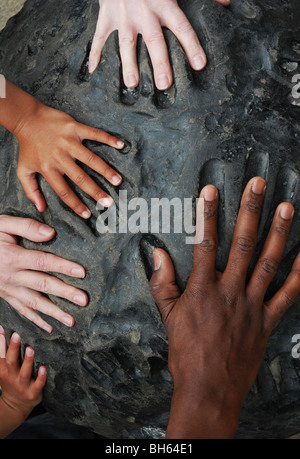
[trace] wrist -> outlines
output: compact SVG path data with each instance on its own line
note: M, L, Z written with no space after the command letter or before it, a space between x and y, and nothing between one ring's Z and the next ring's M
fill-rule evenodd
M188 387L181 387L178 389L174 389L171 406L170 417L167 432L167 438L214 439L225 439L233 438L238 425L239 414L242 404L237 406L235 398L228 394L220 394L220 391L208 390L205 391L201 390L196 391ZM231 398L235 399L233 404Z
M12 133L18 138L20 132L22 132L29 119L36 115L39 109L43 105L32 96L14 85L10 82L6 80L6 98L0 100L0 124Z
M44 105L31 96L27 95L28 97L26 107L20 112L19 116L16 120L15 126L11 132L16 136L19 141L23 137L25 137L30 130L30 126L34 120L38 118L40 113L44 106Z
M3 395L0 398L0 440L5 438L22 424L26 420L29 415L31 411L27 409L23 411L23 410L8 403Z
M12 416L17 419L20 419L21 422L24 422L25 420L29 415L32 411L34 407L31 403L25 403L18 400L14 400L14 399L7 396L6 393L2 393L2 395L0 398L0 402L3 410L4 410Z

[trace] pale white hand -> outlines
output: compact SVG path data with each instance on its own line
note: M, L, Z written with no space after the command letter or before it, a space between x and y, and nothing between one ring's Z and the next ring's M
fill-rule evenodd
M85 269L78 264L48 253L26 249L18 245L17 236L23 237L29 240L37 242L43 242L51 240L55 234L55 230L32 219L20 218L3 215L0 218L0 296L21 314L41 328L50 333L53 327L40 317L38 311L52 317L68 326L73 326L75 322L73 317L63 311L41 293L48 294L67 299L80 306L86 306L88 301L87 294L81 290L72 286L46 273L48 272L64 274L76 278L85 278Z
M172 85L173 77L167 47L162 30L163 26L172 31L182 45L191 66L195 70L200 70L204 68L207 62L205 53L192 26L178 4L176 0L99 0L100 8L97 26L90 54L89 65L90 74L94 71L100 62L102 51L108 38L113 31L118 30L119 34L120 51L122 62L124 84L131 89L139 85L139 74L136 56L136 46L138 33L142 35L148 49L153 66L156 86L160 90L166 90ZM230 0L215 0L225 7L230 4Z

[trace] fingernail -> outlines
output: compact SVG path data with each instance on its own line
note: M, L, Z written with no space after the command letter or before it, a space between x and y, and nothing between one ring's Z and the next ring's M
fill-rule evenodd
M283 204L280 209L280 215L282 219L286 220L290 220L293 218L294 214L294 209L291 205L287 204Z
M117 175L116 175L112 177L112 183L116 185L120 184L120 183L122 180L121 176Z
M74 302L80 305L86 305L86 297L82 295L75 295L74 298Z
M136 87L138 83L138 81L135 75L133 74L129 74L128 76L127 74L126 81L127 84L125 85L130 88Z
M11 338L14 343L19 343L21 339L18 333L14 332Z
M217 197L217 191L215 187L211 185L208 185L203 189L203 193L205 200L209 202L214 201Z
M81 214L82 218L86 219L89 219L91 216L91 212L89 211L85 211Z
M120 148L124 148L125 145L123 141L119 140L117 143L117 146Z
M62 321L66 326L71 327L72 327L74 323L73 319L68 317L64 317L62 320Z
M42 376L46 374L46 368L42 366L42 367L39 368L39 372Z
M39 233L45 236L50 236L53 232L54 234L54 229L49 227L50 226L45 225L41 225L39 228Z
M43 328L46 332L51 333L52 333L52 327L49 325L47 324L43 326Z
M28 347L26 349L26 353L27 357L32 357L34 354L34 350L32 348Z
M265 180L261 178L256 178L258 179L255 179L252 185L252 191L257 195L262 195L265 193L266 189L266 184Z
M196 70L200 70L204 68L206 64L206 59L205 57L201 55L198 55L194 57L193 62L193 68Z
M161 258L159 252L158 253L155 249L153 253L154 261L154 271L156 271L160 269L161 265Z
M157 86L159 90L165 90L169 88L170 82L169 78L167 74L162 74L158 76L157 81Z
M73 268L71 271L72 278L73 277L83 278L85 277L85 273L83 269L79 268Z
M100 204L101 204L105 207L110 207L114 204L114 200L110 197L106 198L104 198L100 200L99 199Z

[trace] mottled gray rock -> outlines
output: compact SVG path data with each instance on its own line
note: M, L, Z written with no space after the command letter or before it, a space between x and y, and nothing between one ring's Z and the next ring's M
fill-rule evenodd
M153 86L151 65L143 42L138 43L141 83L136 91L127 91L120 82L120 62L116 35L111 36L105 49L102 63L93 76L88 76L87 57L97 18L98 2L29 0L20 14L11 20L0 36L0 72L43 102L68 113L81 122L118 134L129 143L123 154L93 142L85 142L88 147L120 171L125 180L120 189L128 191L128 198L143 197L150 202L150 198L197 197L203 184L216 183L220 192L220 244L217 267L224 270L243 186L253 175L263 175L269 183L260 225L258 253L266 236L276 204L284 199L293 202L298 210L279 272L270 289L269 295L283 282L299 249L299 134L299 99L292 98L292 77L300 71L300 29L299 0L233 0L231 8L225 9L213 1L188 0L181 3L207 50L209 64L203 72L195 73L189 68L182 50L172 35L166 31L175 77L175 86L166 93L158 93ZM18 144L11 134L1 128L0 213L33 217L55 227L57 232L55 240L43 245L20 241L26 247L46 250L83 264L87 270L87 279L73 283L89 292L90 304L84 310L61 299L57 303L76 318L76 325L71 330L50 319L55 331L50 336L33 325L1 300L1 322L8 332L16 330L22 335L23 346L31 344L36 352L36 365L45 364L49 370L44 399L45 408L54 415L88 427L106 437L160 437L165 430L172 391L172 382L167 366L167 338L158 310L148 290L148 278L151 272L151 251L154 246L166 247L175 263L179 284L183 289L191 270L193 247L185 244L185 234L98 234L96 224L99 213L94 202L80 191L76 190L94 214L89 223L80 219L62 203L42 177L40 185L48 203L46 212L40 216L26 198L16 177ZM245 403L237 436L253 438L283 438L298 432L300 424L300 361L291 357L292 335L300 333L299 300L278 324L271 338L260 373ZM118 190L92 172L92 177L118 201Z

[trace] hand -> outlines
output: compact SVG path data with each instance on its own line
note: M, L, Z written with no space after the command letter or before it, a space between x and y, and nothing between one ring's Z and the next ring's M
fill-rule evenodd
M98 186L81 168L76 162L77 159L105 177L109 182L116 186L120 184L122 180L121 176L110 167L99 157L83 146L82 141L88 139L103 143L119 150L124 147L124 142L100 130L80 124L68 115L64 113L46 106L36 101L36 110L31 114L27 116L25 121L21 122L14 132L19 142L19 158L17 174L28 199L35 204L39 211L43 212L46 207L45 199L40 191L36 177L36 173L40 173L63 201L67 205L77 214L85 219L90 218L91 212L81 201L66 182L63 176L66 175L87 194L106 207L113 205L113 199Z
M204 241L194 247L194 266L185 291L182 296L175 282L174 268L170 258L165 251L157 248L154 252L155 271L150 282L151 292L161 312L169 340L169 367L174 380L174 391L167 434L167 438L232 438L237 427L241 407L256 377L263 359L268 339L277 321L296 299L300 289L300 255L296 258L292 270L284 284L270 301L264 301L267 289L278 269L292 221L294 210L290 203L281 203L277 208L269 234L262 252L248 283L246 279L248 268L255 249L259 219L265 191L265 181L258 176L249 182L242 199L227 266L224 273L217 272L215 267L217 250L217 212L218 204L217 189L210 184L202 190L200 197L205 198Z
M122 61L124 84L131 89L139 85L139 74L136 56L136 46L138 33L142 35L148 49L153 66L156 86L160 90L167 90L172 84L173 78L167 47L162 30L162 26L170 29L178 39L186 53L191 66L195 70L202 70L206 64L206 57L195 32L182 10L180 9L176 0L125 0L99 0L100 6L99 16L90 54L89 63L89 72L93 73L100 61L103 48L110 34L115 30L119 31L120 52ZM230 4L230 0L215 0L226 7Z
M74 325L74 318L66 313L39 292L67 299L80 306L86 306L88 298L85 292L69 285L58 279L45 273L48 272L55 272L78 278L85 278L85 269L76 263L70 262L54 255L36 251L28 250L18 246L16 235L37 242L43 242L51 240L55 234L54 229L30 219L19 218L2 215L0 219L0 296L21 314L41 328L51 333L53 328L38 315L37 311L52 317L70 327Z
M21 338L16 332L12 336L7 350L5 333L1 325L0 327L0 385L2 389L2 394L0 398L0 438L4 438L23 423L29 415L35 406L42 402L42 390L45 385L47 376L45 366L40 366L37 377L35 381L32 376L34 357L34 350L30 347L26 348L24 360L21 368L19 363Z

